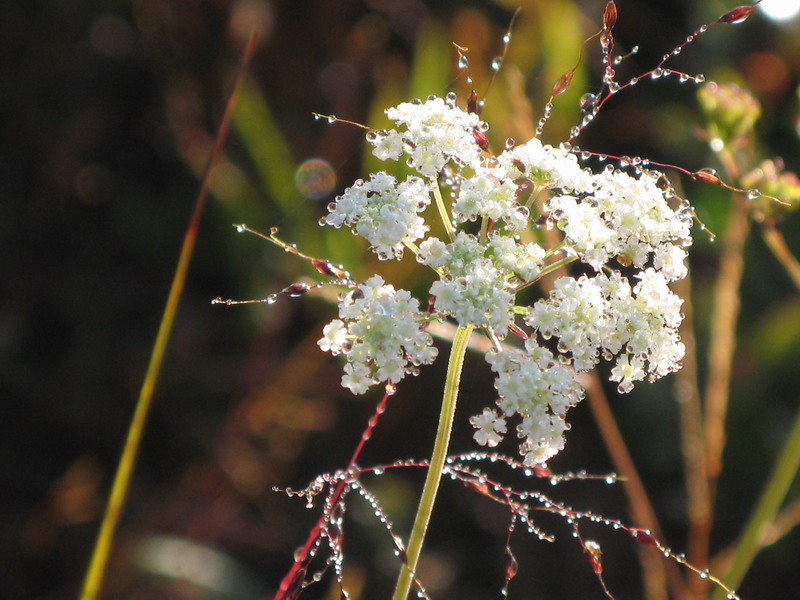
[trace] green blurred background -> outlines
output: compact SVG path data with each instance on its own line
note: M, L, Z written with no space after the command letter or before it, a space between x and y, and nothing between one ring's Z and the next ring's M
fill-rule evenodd
M197 0L11 0L0 15L0 178L2 289L0 301L0 388L2 423L0 466L0 597L74 599L80 585L164 304L198 182L244 41L253 26L261 35L224 155L213 175L212 192L105 587L106 598L260 598L271 594L318 514L271 486L303 487L318 474L344 467L378 398L351 398L339 387L340 365L314 344L336 307L319 294L266 306L214 307L211 298L261 298L315 272L306 263L230 226L241 221L263 232L274 226L306 253L342 262L358 279L376 273L424 298L430 281L413 260L379 265L367 255L364 242L343 231L322 231L317 224L331 198L376 165L364 152L362 130L313 120L312 110L382 127L382 109L414 96L468 91L451 42L469 47L473 73L482 91L514 8L523 7L503 69L488 94L485 115L494 149L508 136L524 141L556 79L575 64L581 43L601 26L604 1L424 2L417 0L320 1ZM717 505L713 550L722 550L736 538L800 403L800 302L790 282L756 234L748 243L726 459ZM771 21L760 10L744 25L714 27L671 63L676 69L750 87L763 106L755 156L783 156L788 170L799 171L796 87L800 76L800 20ZM693 84L672 79L643 82L612 99L579 141L583 148L619 155L638 155L688 168L719 167L697 131L704 127ZM428 541L428 589L436 599L497 598L502 585L507 512L457 484L444 485ZM676 406L670 378L614 399L612 406L674 550L685 545L686 521ZM558 537L552 544L518 531L512 543L521 571L510 587L511 598L603 598L595 577L565 524L544 515L540 526ZM621 52L638 44L641 51L618 67L622 80L649 69L685 36L734 6L717 0L700 3L620 0L616 39ZM428 455L433 441L445 360L400 386L360 461L362 465ZM350 499L345 547L354 598L386 598L398 567L388 537L364 503ZM795 531L762 552L741 589L743 597L800 598L800 538ZM555 470L612 470L586 404L572 411L567 450L550 464ZM608 584L618 598L642 597L636 550L626 537L599 527ZM474 449L467 418L494 400L488 367L479 355L469 355L452 448L456 453ZM557 144L577 118L577 98L600 82L597 42L589 44L569 91L559 98L543 139ZM413 516L422 473L408 471L366 480L404 537ZM692 259L698 342L703 351L718 247L698 231ZM627 520L625 499L618 487L584 481L546 490L579 508ZM730 195L719 188L682 181L701 218L713 231L723 231ZM792 248L800 251L797 215L781 223ZM310 587L303 598L327 597L329 584ZM516 454L513 438L504 450Z

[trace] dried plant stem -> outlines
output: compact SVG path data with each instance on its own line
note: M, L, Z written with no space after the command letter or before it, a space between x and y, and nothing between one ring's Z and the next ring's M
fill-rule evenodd
M800 290L800 264L792 254L781 231L777 227L773 220L769 220L763 224L762 233L763 239L778 261L784 268L796 287Z
M744 247L750 231L750 218L747 200L743 194L734 193L733 197L713 299L714 312L712 316L708 360L708 378L705 391L705 415L704 426L706 446L706 473L708 480L709 532L712 525L711 521L717 481L722 468L722 455L725 443L725 423L728 406L733 359L736 346L736 334L740 305L739 293L744 265ZM719 156L730 177L737 181L739 172L733 157L729 151L723 150Z
M703 419L698 379L698 361L694 333L693 307L691 301L691 274L685 278L674 283L674 291L681 297L687 299L683 305L684 319L681 328L681 337L686 349L682 368L676 374L676 397L678 402L687 499L687 510L689 521L689 531L687 547L687 555L690 563L697 564L707 561L709 548L710 513L708 481L706 477L704 458L705 444L703 426Z
M708 564L709 539L713 525L713 510L718 479L722 469L722 456L725 444L725 425L730 393L731 374L736 344L737 323L740 310L739 293L744 265L744 249L751 225L748 202L743 194L734 192L719 267L719 272L714 289L713 302L714 310L711 320L708 356L708 376L704 395L705 411L704 415L705 465L708 492L706 510L707 522L700 525L705 532L697 531L697 535L705 535L706 556L695 556L696 564L702 567ZM730 178L735 181L739 179L739 170L732 153L726 148L719 153L719 157ZM710 582L703 580L694 582L692 586L694 597L704 597ZM701 549L700 541L695 541L695 552Z
M402 565L392 600L405 600L408 596L412 582L416 575L416 569L441 478L442 470L445 463L456 406L460 380L465 355L473 325L461 325L457 330L453 338L435 443L421 498L406 551L406 562Z
M255 43L255 36L251 35L238 67L217 133L214 145L203 174L200 187L183 241L176 269L138 399L121 457L116 472L109 498L87 572L83 584L80 600L93 600L98 597L114 537L124 507L144 429L152 402L154 391L186 278L199 228L200 221L207 199L211 168L221 152L226 139L237 89L252 55Z
M596 371L591 371L585 386L589 403L604 442L614 464L614 468L624 481L624 489L629 502L631 515L637 526L650 530L657 539L664 540L657 518L611 410ZM663 561L659 555L644 548L640 555L648 600L657 600L667 598L665 580L675 598L683 598L685 590L684 580L675 564L671 561Z

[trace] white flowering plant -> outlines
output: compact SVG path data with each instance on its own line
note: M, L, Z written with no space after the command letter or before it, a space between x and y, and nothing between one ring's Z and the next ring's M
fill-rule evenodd
M415 571L439 481L443 473L481 489L488 495L510 492L496 484L490 492L483 476L446 456L463 361L471 336L480 334L488 341L485 359L495 379L496 401L469 419L476 443L492 450L512 431L519 440L520 462L502 458L534 475L554 477L546 462L565 448L568 411L583 399L585 390L580 378L603 362L610 363L609 379L621 394L630 392L639 381L654 381L678 370L686 351L680 335L683 301L669 286L685 277L695 214L690 202L678 195L659 165L642 158L612 157L580 149L574 142L610 97L643 78L674 77L699 84L706 79L668 68L665 63L713 25L741 23L757 5L739 7L697 30L649 71L622 84L616 80L613 28L617 18L615 2L606 4L600 38L604 69L602 91L582 96L580 122L571 129L569 140L554 146L540 140L555 98L569 88L575 68L557 80L533 138L520 144L509 138L500 152L492 151L486 133L490 126L481 117L482 103L473 92L462 105L455 93L404 102L386 110L392 129L362 128L377 160L403 162L411 173L401 180L383 169L357 181L330 203L320 225L347 229L365 240L380 261L401 260L409 251L432 275L427 311L409 291L396 289L378 274L358 283L343 269L313 258L318 269L349 289L339 296L338 317L325 325L319 348L345 359L341 385L358 396L381 384L387 390L376 417L399 382L439 356L431 330L443 322L455 322L438 434L430 461L421 462L429 471L414 527L406 545L392 530L390 522L353 473L357 452L348 471L319 479L302 493L310 499L326 485L331 487L324 513L275 598L295 597L305 585L308 565L323 537L334 552L333 564L341 583L342 489L353 488L369 499L391 533L402 566L394 598L405 598L414 584L422 596L428 597ZM745 194L751 199L765 197L759 190L733 187L707 168L694 172L674 167L692 178ZM608 597L612 597L603 580L599 548L574 530ZM608 521L641 542L671 553L646 531ZM536 499L570 519L606 520L563 507L542 496ZM515 517L536 532L529 518L529 507L505 498ZM736 594L713 576L690 565L703 579L715 581L730 599ZM312 288L296 284L283 292L294 297ZM294 253L305 256L273 234L268 239ZM505 588L515 573L514 555L510 555ZM468 68L467 52L459 47L460 68ZM607 162L603 168L592 168L590 161ZM332 116L316 115L331 122L343 121Z
M524 144L496 133L503 125L476 94L443 93L400 103L386 110L386 128L369 127L331 116L326 119L364 128L372 173L341 192L318 223L322 226L348 230L365 241L382 266L410 258L417 260L416 294L398 287L391 268L361 278L327 260L310 257L277 237L277 228L264 238L312 264L326 280L290 284L281 294L295 298L319 288L337 288L338 314L313 336L320 349L342 359L341 387L359 397L379 387L384 391L346 468L317 476L305 489L281 491L304 498L309 509L322 497L322 513L275 591L275 599L296 598L332 570L334 593L349 599L353 569L344 567L345 500L352 491L364 500L387 532L400 568L393 598L428 597L428 574L419 558L441 479L454 481L508 512L503 596L521 588L511 539L517 527L551 543L555 538L542 523L553 516L567 525L606 598L617 583L605 581L602 545L587 536L598 523L652 549L640 552L646 597L659 600L667 598L732 598L756 552L792 526L793 511L777 512L800 465L800 414L761 499L730 558L712 560L710 536L725 439L724 424L732 374L744 245L751 221L760 225L766 244L800 290L800 263L793 257L777 224L800 202L800 181L778 159L755 162L754 125L760 114L759 102L736 85L699 84L698 99L706 119L705 129L693 132L708 144L726 174L706 168L694 171L637 157L613 156L579 148L577 140L611 98L642 80L670 79L705 84L705 76L675 70L671 59L715 25L742 23L761 2L733 9L696 30L651 68L623 82L616 67L631 54L615 55L616 3L607 2L599 31L583 42L577 64L556 80L539 121L515 128ZM598 369L621 394L675 372L683 458L686 469L687 555L673 553L667 546L606 404ZM84 587L83 600L96 599L120 513L207 192L223 189L212 185L211 168L222 149L237 90L256 42L251 34L204 175L150 363ZM687 260L695 221L705 230L679 185L666 176L670 171L732 191L711 320L707 388L701 396L691 321ZM362 451L399 386L441 355L449 355L436 437L430 459L409 459L362 466ZM554 499L541 489L572 480L618 481L617 474L556 473L547 465L568 445L569 411L586 397L629 501L631 525ZM371 482L391 469L422 470L428 473L409 538L399 535ZM479 350L496 393L482 398L460 425L472 435L467 453L451 454L449 444L467 349ZM560 143L545 144L544 128L551 129L555 98L574 88L586 43L598 39L602 77L594 91L583 94ZM324 160L309 160L295 170L295 185L304 198L319 199L332 191L336 177ZM253 493L270 478L251 475L261 467L246 451L247 470L234 467L242 445L221 457L226 476ZM468 49L457 46L458 63L473 88ZM269 419L263 413L290 413L258 410L248 412L248 427ZM509 25L502 55L491 62L496 75L512 35ZM527 113L528 104L518 95L513 120ZM254 108L252 88L241 98L249 110ZM239 129L246 143L254 137L241 120ZM519 458L499 452L517 444ZM294 369L275 388L298 379ZM278 301L279 293L246 303ZM309 205L291 207L307 214ZM328 230L326 241L340 235Z

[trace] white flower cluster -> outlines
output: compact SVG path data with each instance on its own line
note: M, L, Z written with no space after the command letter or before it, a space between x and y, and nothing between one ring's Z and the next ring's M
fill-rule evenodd
M373 154L382 160L398 160L404 151L409 155L408 163L425 177L436 178L447 163L452 160L459 166L479 167L482 163L481 148L476 144L474 131L486 128L477 115L460 110L454 105L455 96L451 95L447 101L431 95L424 103L418 100L403 103L386 111L389 119L406 128L403 133L393 130L382 132L372 132L366 137L375 147Z
M385 285L381 276L375 275L343 297L339 305L339 319L332 321L323 330L324 337L317 342L322 350L345 355L347 360L342 385L356 394L364 394L371 385L383 382L395 384L422 364L430 364L436 358L438 351L432 344L432 336L420 327L424 316L419 311L419 302L404 290L396 291L392 285Z
M564 432L569 428L565 420L567 410L583 398L583 388L575 381L573 371L555 361L552 353L530 337L525 344L525 352L508 350L487 353L486 359L497 376L495 385L499 396L497 404L503 416L498 415L495 410L485 409L483 414L472 418L471 422L478 430L475 436L478 442L494 446L499 442L506 427L506 418L519 414L522 420L517 429L518 437L524 440L520 447L526 465L532 466L544 462L564 448Z
M382 171L372 175L368 182L358 180L340 196L336 200L330 207L330 214L323 219L325 223L338 228L344 225L351 227L354 234L362 235L370 243L380 259L402 258L404 241L412 241L422 238L428 229L423 220L418 214L424 210L430 202L428 185L419 177L410 177L398 185L395 178Z
M539 275L546 251L536 243L519 244L512 238L496 234L488 235L488 243L482 243L474 236L460 231L452 243L446 244L434 237L428 238L420 245L418 259L445 275L431 286L430 292L435 298L435 308L444 315L451 315L461 324L473 324L479 327L488 327L500 337L504 337L513 318L514 300L514 290L520 279L527 282Z
M610 379L619 383L619 392L630 392L635 381L643 380L646 376L654 380L678 369L685 349L679 338L678 327L682 319L680 311L682 300L669 290L665 276L651 268L636 275L640 282L632 289L627 279L615 272L610 276L599 274L593 278L582 276L578 279L567 277L559 278L547 299L536 302L525 315L525 322L545 340L553 336L558 338L557 350L570 360L575 371L586 371L594 367L602 356L608 360L618 356Z
M609 165L598 174L582 166L570 146L544 146L537 138L517 146L510 144L496 157L487 150L486 126L477 115L458 109L453 96L403 103L386 113L399 128L366 134L377 158L398 160L405 154L407 164L420 174L401 182L381 171L365 182L359 180L332 203L323 222L338 227L345 225L366 239L380 258L401 258L404 245L415 250L417 259L439 275L431 287L435 312L423 316L408 292L395 290L376 275L349 294L340 305L340 318L327 325L320 347L347 356L343 385L360 394L375 382L396 382L437 355L421 323L426 319L448 317L484 330L496 345L486 358L496 376L497 406L471 418L477 442L494 447L505 436L508 418L520 418L517 430L526 464L542 463L563 448L567 410L582 398L583 390L575 381L575 373L593 368L602 359L614 362L610 377L624 393L637 381L658 378L679 368L685 350L678 334L681 300L669 290L668 283L685 276L692 215L689 205L671 198L657 174L638 161L635 176ZM550 293L529 307L515 306L517 291L574 259L594 269L595 276L559 277ZM448 241L426 236L429 229L421 215L433 195L441 200L439 186L446 186L452 201ZM534 230L544 223L555 224L563 235L558 246L548 250L536 241ZM511 329L526 339L524 350L510 350L499 345ZM513 318L521 314L529 332L523 332Z
M658 174L643 172L634 177L609 165L599 174L579 166L577 156L563 147L543 146L537 138L500 155L497 161L506 168L506 177L525 177L536 184L554 191L544 206L566 236L567 249L598 271L614 257L621 264L643 268L649 257L653 256L655 266L671 281L685 277L686 248L691 242L692 213L689 206L683 203L676 209L671 208L663 190L659 186Z

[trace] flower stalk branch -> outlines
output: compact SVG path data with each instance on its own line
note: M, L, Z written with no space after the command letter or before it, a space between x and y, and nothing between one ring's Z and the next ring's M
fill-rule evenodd
M405 600L409 593L412 581L415 577L419 558L438 489L447 454L453 423L461 374L465 355L473 325L462 325L457 329L452 344L435 443L423 490L406 552L406 562L402 565L392 600Z

